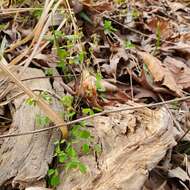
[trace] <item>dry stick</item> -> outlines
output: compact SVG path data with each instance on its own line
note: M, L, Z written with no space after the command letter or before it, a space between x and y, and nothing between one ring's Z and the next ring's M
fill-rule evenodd
M166 104L172 103L178 101L184 101L190 99L190 96L188 96L186 97L178 98L170 100L163 102L154 103L146 105L142 105L131 107L126 107L118 108L110 110L105 110L99 113L81 118L65 123L66 126L80 122L86 120L94 118L98 116L101 116L107 114L119 112L124 111L130 110L134 110L143 108L147 107L154 107ZM4 135L0 135L0 139L5 138L14 137L18 136L29 135L38 133L43 132L54 129L62 127L60 124L50 127L47 127L42 129L30 131L22 133L15 133Z
M4 61L3 60L5 59L1 59L0 62L0 67L10 78L18 87L24 91L27 95L35 100L38 105L50 119L53 122L57 125L61 126L60 130L61 130L63 136L65 139L68 135L68 131L64 121L56 112L52 110L50 106L41 98L34 93L33 92L32 90L27 87L18 79L16 75L11 72Z

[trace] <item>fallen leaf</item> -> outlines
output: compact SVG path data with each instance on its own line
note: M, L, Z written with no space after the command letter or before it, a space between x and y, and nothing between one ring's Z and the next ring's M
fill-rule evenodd
M120 47L120 48L115 49L115 50L112 54L109 59L110 60L110 64L109 65L105 64L102 66L107 74L111 74L116 80L117 68L120 61L124 62L128 60L129 57L128 56L125 50L125 49Z
M189 89L190 87L190 68L186 66L184 62L175 59L171 57L166 57L166 58L163 63L168 67L172 74L178 86L179 86L183 89Z
M112 3L110 2L106 2L94 3L91 1L87 0L83 0L82 3L86 9L93 13L97 13L99 14L105 11L112 11L113 9Z
M170 22L167 20L166 20L156 17L149 19L146 25L149 30L156 34L159 33L159 34L162 39L166 39L171 36L173 32L171 26Z
M142 52L138 52L138 53L142 58L144 63L147 67L149 71L152 76L155 83L168 88L169 90L173 92L178 96L182 96L182 91L181 87L177 85L175 80L172 74L168 68L163 65L161 61L152 55L148 53Z
M136 88L136 93L134 97L137 99L147 98L151 98L156 101L157 101L157 97L155 93L153 91L140 87L138 88Z
M181 168L179 167L174 168L176 169L169 170L168 176L172 178L178 178L184 182L186 181L190 181L190 179L187 173Z

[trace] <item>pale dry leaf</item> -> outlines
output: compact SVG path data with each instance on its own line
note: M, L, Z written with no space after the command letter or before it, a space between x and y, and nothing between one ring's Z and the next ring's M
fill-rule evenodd
M176 42L176 45L169 46L161 48L161 50L168 52L168 51L172 51L172 50L177 52L180 53L186 54L190 55L190 45L186 43L182 42L178 42L177 44Z
M174 12L178 11L179 9L183 10L186 6L184 4L177 2L170 2L168 1L169 6L172 10Z
M185 172L182 168L178 167L174 168L176 169L169 170L169 175L168 173L169 177L174 178L178 178L184 182L186 181L190 181L190 179L187 173L188 172Z
M167 87L170 91L174 92L177 96L182 96L182 91L181 87L177 85L175 80L172 74L168 68L163 65L161 61L152 55L148 53L142 52L138 52L138 53L142 58L144 63L148 68L149 71L153 78L154 82L159 84L162 86Z
M179 86L184 89L186 89L190 88L190 69L186 64L181 61L178 60L171 57L166 57L166 59L164 61L164 65L166 65L168 67L172 74L178 86Z

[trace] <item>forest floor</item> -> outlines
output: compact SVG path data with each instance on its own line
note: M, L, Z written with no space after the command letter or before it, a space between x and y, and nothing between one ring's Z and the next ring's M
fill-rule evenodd
M190 116L189 112L190 104L190 0L184 0L93 0L0 0L0 189L36 189L50 188L59 190L100 190L115 189L131 190L142 189L146 190L157 189L163 190L190 189Z

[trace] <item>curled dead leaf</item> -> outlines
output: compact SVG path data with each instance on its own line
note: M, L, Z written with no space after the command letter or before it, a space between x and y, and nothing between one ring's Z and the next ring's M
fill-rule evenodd
M178 85L177 84L174 78L174 77L168 68L168 67L163 65L161 61L152 55L148 53L142 52L138 52L138 53L142 58L144 63L147 67L149 71L152 76L155 83L167 88L171 91L175 93L175 95L180 96L182 96L182 90L180 86Z

